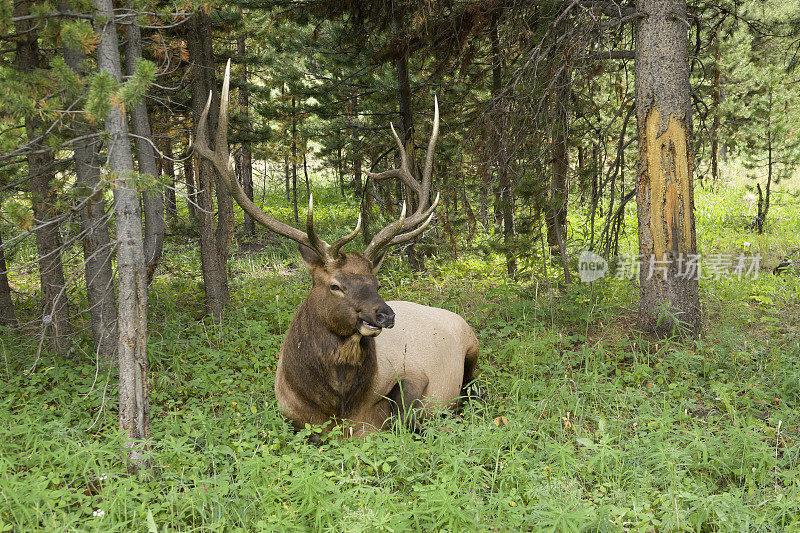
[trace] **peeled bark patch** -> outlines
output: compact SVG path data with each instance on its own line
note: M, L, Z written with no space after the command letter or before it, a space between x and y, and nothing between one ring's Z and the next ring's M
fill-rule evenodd
M686 126L670 115L668 119L667 126L663 133L659 133L661 118L659 109L652 109L645 123L644 156L646 160L644 170L648 175L646 180L642 180L642 185L650 188L646 193L650 199L650 210L651 214L648 226L651 234L652 252L657 258L662 258L670 251L672 255L694 253L695 247L695 236L690 206L691 192L691 179Z

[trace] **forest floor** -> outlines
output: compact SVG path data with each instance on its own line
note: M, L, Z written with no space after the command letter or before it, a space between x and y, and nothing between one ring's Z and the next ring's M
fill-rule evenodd
M523 531L800 531L800 276L797 269L775 276L770 270L800 244L800 195L791 186L775 194L765 235L757 235L748 227L754 215L751 193L733 183L710 189L697 188L697 224L701 254L763 254L762 268L757 279L723 276L700 281L705 331L698 342L652 341L636 331L637 288L632 281L611 278L566 286L554 279L558 265L549 265L549 284L542 278L541 258L522 264L522 278L514 283L503 277L503 257L476 248L428 259L425 275L412 274L401 259L388 260L381 275L384 296L444 307L462 314L478 333L482 347L479 382L488 392L485 402L469 403L460 416L445 415L430 422L420 436L397 429L358 440L330 440L317 447L308 442L309 430L294 435L277 411L273 389L276 354L293 312L310 285L293 246L265 238L263 246L243 246L231 259L232 301L223 326L204 318L197 245L178 235L168 239L164 262L151 290L149 349L154 471L130 477L120 460L113 375L97 367L89 342L79 337L67 357L44 353L34 366L37 338L0 333L0 530L197 531ZM356 221L332 191L318 193L316 214L325 236ZM33 270L12 280L21 294L36 283ZM36 302L21 298L20 313L35 316ZM575 250L580 250L582 221L574 220ZM635 206L629 206L628 235L635 235Z

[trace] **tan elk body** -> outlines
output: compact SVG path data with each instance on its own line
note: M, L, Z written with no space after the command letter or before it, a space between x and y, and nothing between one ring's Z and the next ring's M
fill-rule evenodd
M370 175L373 179L398 178L414 192L418 201L417 209L407 218L404 204L400 218L378 232L363 252L341 253L342 247L359 233L361 219L353 232L329 245L315 234L313 223L313 201L310 197L305 232L271 218L248 198L234 176L229 159L227 129L230 61L224 79L214 151L209 147L206 137L206 121L211 102L211 95L197 129L196 150L214 164L231 194L254 219L272 231L298 242L313 282L309 295L297 310L282 345L276 374L275 391L281 411L299 429L308 424L324 424L331 422L344 428L346 434L361 435L383 428L396 415L413 421L412 409L419 406L422 417L455 405L473 376L479 352L477 337L463 318L449 311L404 301L385 302L380 296L376 275L387 247L408 241L421 233L430 222L440 197L430 203L433 154L438 132L438 104L435 105L434 122L421 182L417 181L409 170L407 156L394 128L392 132L400 152L401 168Z

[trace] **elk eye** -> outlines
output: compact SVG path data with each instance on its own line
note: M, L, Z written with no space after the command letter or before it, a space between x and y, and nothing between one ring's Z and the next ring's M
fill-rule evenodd
M330 290L333 292L343 292L342 288L337 284L334 283L330 285Z

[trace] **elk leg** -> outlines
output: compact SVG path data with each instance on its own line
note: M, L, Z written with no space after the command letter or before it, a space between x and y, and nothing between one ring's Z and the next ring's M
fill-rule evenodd
M403 379L398 382L392 389L387 396L391 404L393 417L405 424L412 431L416 432L420 431L418 417L413 410L424 407L421 401L425 388L427 387L427 381L422 384Z
M467 350L465 355L464 370L461 391L461 397L458 408L463 407L465 400L476 400L485 401L487 395L484 389L476 383L474 374L476 369L479 352L476 346Z

